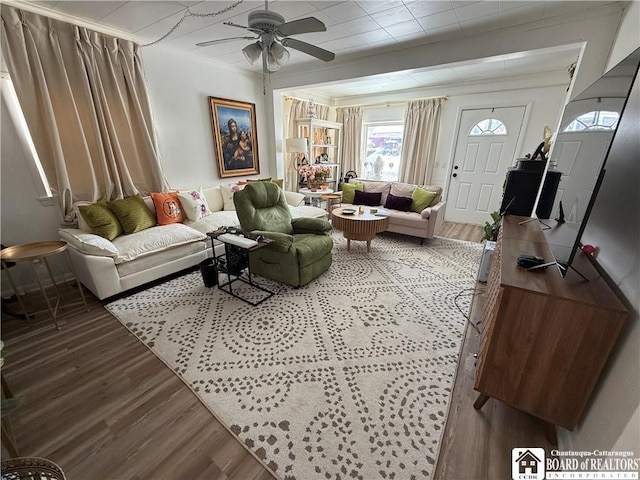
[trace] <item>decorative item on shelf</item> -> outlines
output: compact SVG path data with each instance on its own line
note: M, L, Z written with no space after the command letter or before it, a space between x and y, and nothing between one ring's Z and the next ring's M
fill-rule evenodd
M320 163L329 163L329 158L327 153L323 153L320 157Z
M331 169L330 167L315 165L303 165L300 169L299 173L302 178L306 181L308 188L312 191L317 191L320 186L325 183L327 178L331 173Z
M378 156L375 161L373 165L374 171L374 179L380 179L382 174L382 172L384 165L384 161L381 156Z
M308 118L316 118L315 105L314 100L312 99L310 99L308 106L308 110L307 112Z

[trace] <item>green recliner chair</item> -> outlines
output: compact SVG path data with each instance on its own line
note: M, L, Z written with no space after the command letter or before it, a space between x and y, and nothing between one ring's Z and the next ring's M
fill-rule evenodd
M333 241L329 234L331 226L327 220L316 218L292 218L283 190L274 183L266 182L251 182L244 189L235 193L233 198L238 218L243 231L261 235L275 241L268 246L249 253L251 273L296 287L307 284L325 271L331 266Z

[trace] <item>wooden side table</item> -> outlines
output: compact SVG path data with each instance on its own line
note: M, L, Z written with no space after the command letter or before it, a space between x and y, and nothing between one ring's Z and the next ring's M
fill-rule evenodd
M338 193L324 193L320 195L321 201L326 201L326 208L330 218L331 217L331 213L335 205L340 204L342 200L342 192Z
M54 276L48 262L47 258L60 253L66 253L67 260L75 277L83 304L86 308L87 306L82 287L75 272L73 272L73 265L69 256L67 242L60 240L54 241L44 241L21 244L8 247L0 251L0 258L6 270L9 281L17 297L23 312L26 317L29 324L31 327L30 316L40 312L29 314L8 268L6 262L30 262L36 278L56 328L60 328L57 321L58 309L61 302L61 296ZM53 305L46 291L34 262L39 259L45 266L47 270L51 281L56 291L57 299Z

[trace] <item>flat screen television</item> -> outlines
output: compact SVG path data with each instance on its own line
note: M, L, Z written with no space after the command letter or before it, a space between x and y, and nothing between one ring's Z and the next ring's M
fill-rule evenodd
M615 140L617 127L622 116L640 64L640 48L638 48L569 102L565 107L556 138L542 178L554 170L562 172L560 183L552 208L551 219L543 222L552 228L544 229L544 234L561 273L565 275L581 245L580 241L600 186L607 172L607 157ZM538 196L540 200L543 181Z

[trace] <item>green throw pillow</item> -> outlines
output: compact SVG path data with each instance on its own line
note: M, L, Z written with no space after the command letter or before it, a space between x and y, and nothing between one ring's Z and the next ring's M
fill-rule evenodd
M424 209L431 205L431 204L438 194L435 192L429 191L420 187L416 187L413 191L411 196L412 200L410 208L412 212L421 213Z
M356 190L360 191L364 191L364 185L361 181L356 183L343 183L342 186L343 195L342 198L342 203L353 204L354 199Z
M272 179L271 182L277 184L281 189L285 188L283 186L284 179Z
M93 233L109 240L112 240L123 233L123 229L117 218L114 214L108 207L105 201L101 201L88 205L82 205L78 207L81 215Z
M156 219L154 214L146 205L140 194L124 198L107 202L108 207L114 212L126 234L134 233L156 225Z

